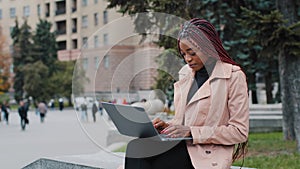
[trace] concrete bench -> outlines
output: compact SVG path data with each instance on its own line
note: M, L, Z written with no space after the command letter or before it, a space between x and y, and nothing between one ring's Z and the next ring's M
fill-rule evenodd
M250 105L250 132L271 132L278 131L276 132L282 131L282 111L281 104L271 104L269 105Z

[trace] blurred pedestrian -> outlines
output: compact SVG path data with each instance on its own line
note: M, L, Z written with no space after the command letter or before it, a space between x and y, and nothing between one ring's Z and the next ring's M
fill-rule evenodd
M61 112L64 108L64 102L63 98L59 98L59 109Z
M1 106L1 110L3 114L4 118L4 119L6 122L6 124L8 124L9 110L9 106L7 101L5 101Z
M22 130L25 130L26 126L26 124L29 124L29 121L27 117L28 107L25 103L24 101L20 101L19 105L20 103L20 105L18 109L18 111L21 121L21 126Z
M7 126L9 123L9 106L7 101L6 101L2 104L1 105L1 110L4 116L4 121L5 119Z
M82 101L80 108L81 108L81 120L84 121L88 121L87 106L88 102L87 104L87 100L85 96L84 99L83 103Z
M96 102L94 102L92 106L92 109L93 121L96 122L96 113L98 112L98 108Z
M53 111L55 106L54 103L54 99L51 99L49 103L48 102L48 107L51 108L52 112Z
M104 115L103 114L103 107L101 102L100 100L98 106L99 108L100 116Z
M84 102L83 102L80 107L81 107L81 120L84 121L88 121L87 112L87 104Z
M47 107L45 103L46 102L40 102L38 105L38 111L40 115L40 122L43 123L44 121L44 119L46 115L47 111Z

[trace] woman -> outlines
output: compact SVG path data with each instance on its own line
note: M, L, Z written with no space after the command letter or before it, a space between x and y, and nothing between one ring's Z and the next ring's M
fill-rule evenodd
M245 146L248 138L249 122L248 90L245 75L241 69L229 56L223 47L220 39L214 27L208 21L196 18L189 21L184 24L178 38L178 47L180 54L187 64L179 71L180 80L174 84L174 94L175 116L169 123L159 119L153 119L153 124L161 133L166 134L170 137L193 137L192 141L181 142L166 152L164 156L159 155L139 159L137 158L128 158L128 154L138 145L137 141L130 142L126 154L125 167L130 169L139 167L131 167L133 163L145 164L151 168L159 168L157 163L172 163L167 167L184 169L177 165L182 161L186 161L192 165L183 168L207 169L212 168L229 169L233 161L245 153ZM144 146L157 147L160 143L148 143ZM183 149L180 151L175 151L176 155L172 160L174 149ZM181 159L176 161L176 157ZM173 162L175 165L171 166Z

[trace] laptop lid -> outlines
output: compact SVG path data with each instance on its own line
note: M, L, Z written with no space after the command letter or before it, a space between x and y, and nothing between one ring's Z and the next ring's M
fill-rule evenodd
M152 124L152 122L147 114L143 108L139 107L134 107L129 105L111 104L113 103L102 102L103 107L106 111L118 130L121 134L134 137L144 138L157 136L159 134Z

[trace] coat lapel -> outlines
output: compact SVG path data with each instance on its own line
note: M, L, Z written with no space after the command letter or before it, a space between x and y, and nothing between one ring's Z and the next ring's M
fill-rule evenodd
M187 105L188 105L196 101L204 98L209 97L211 92L210 91L210 87L209 80L207 80L197 91L191 99Z
M230 64L224 63L221 61L217 61L213 71L211 75L207 81L200 87L191 99L187 105L187 106L191 104L196 101L209 97L211 94L211 81L215 79L216 78L229 78L231 75L232 69L232 65ZM187 92L185 96L186 97L182 98L186 100L187 96ZM192 76L189 77L193 77L194 76L194 72L193 71ZM191 85L190 83L189 88ZM188 92L189 90L185 91Z

